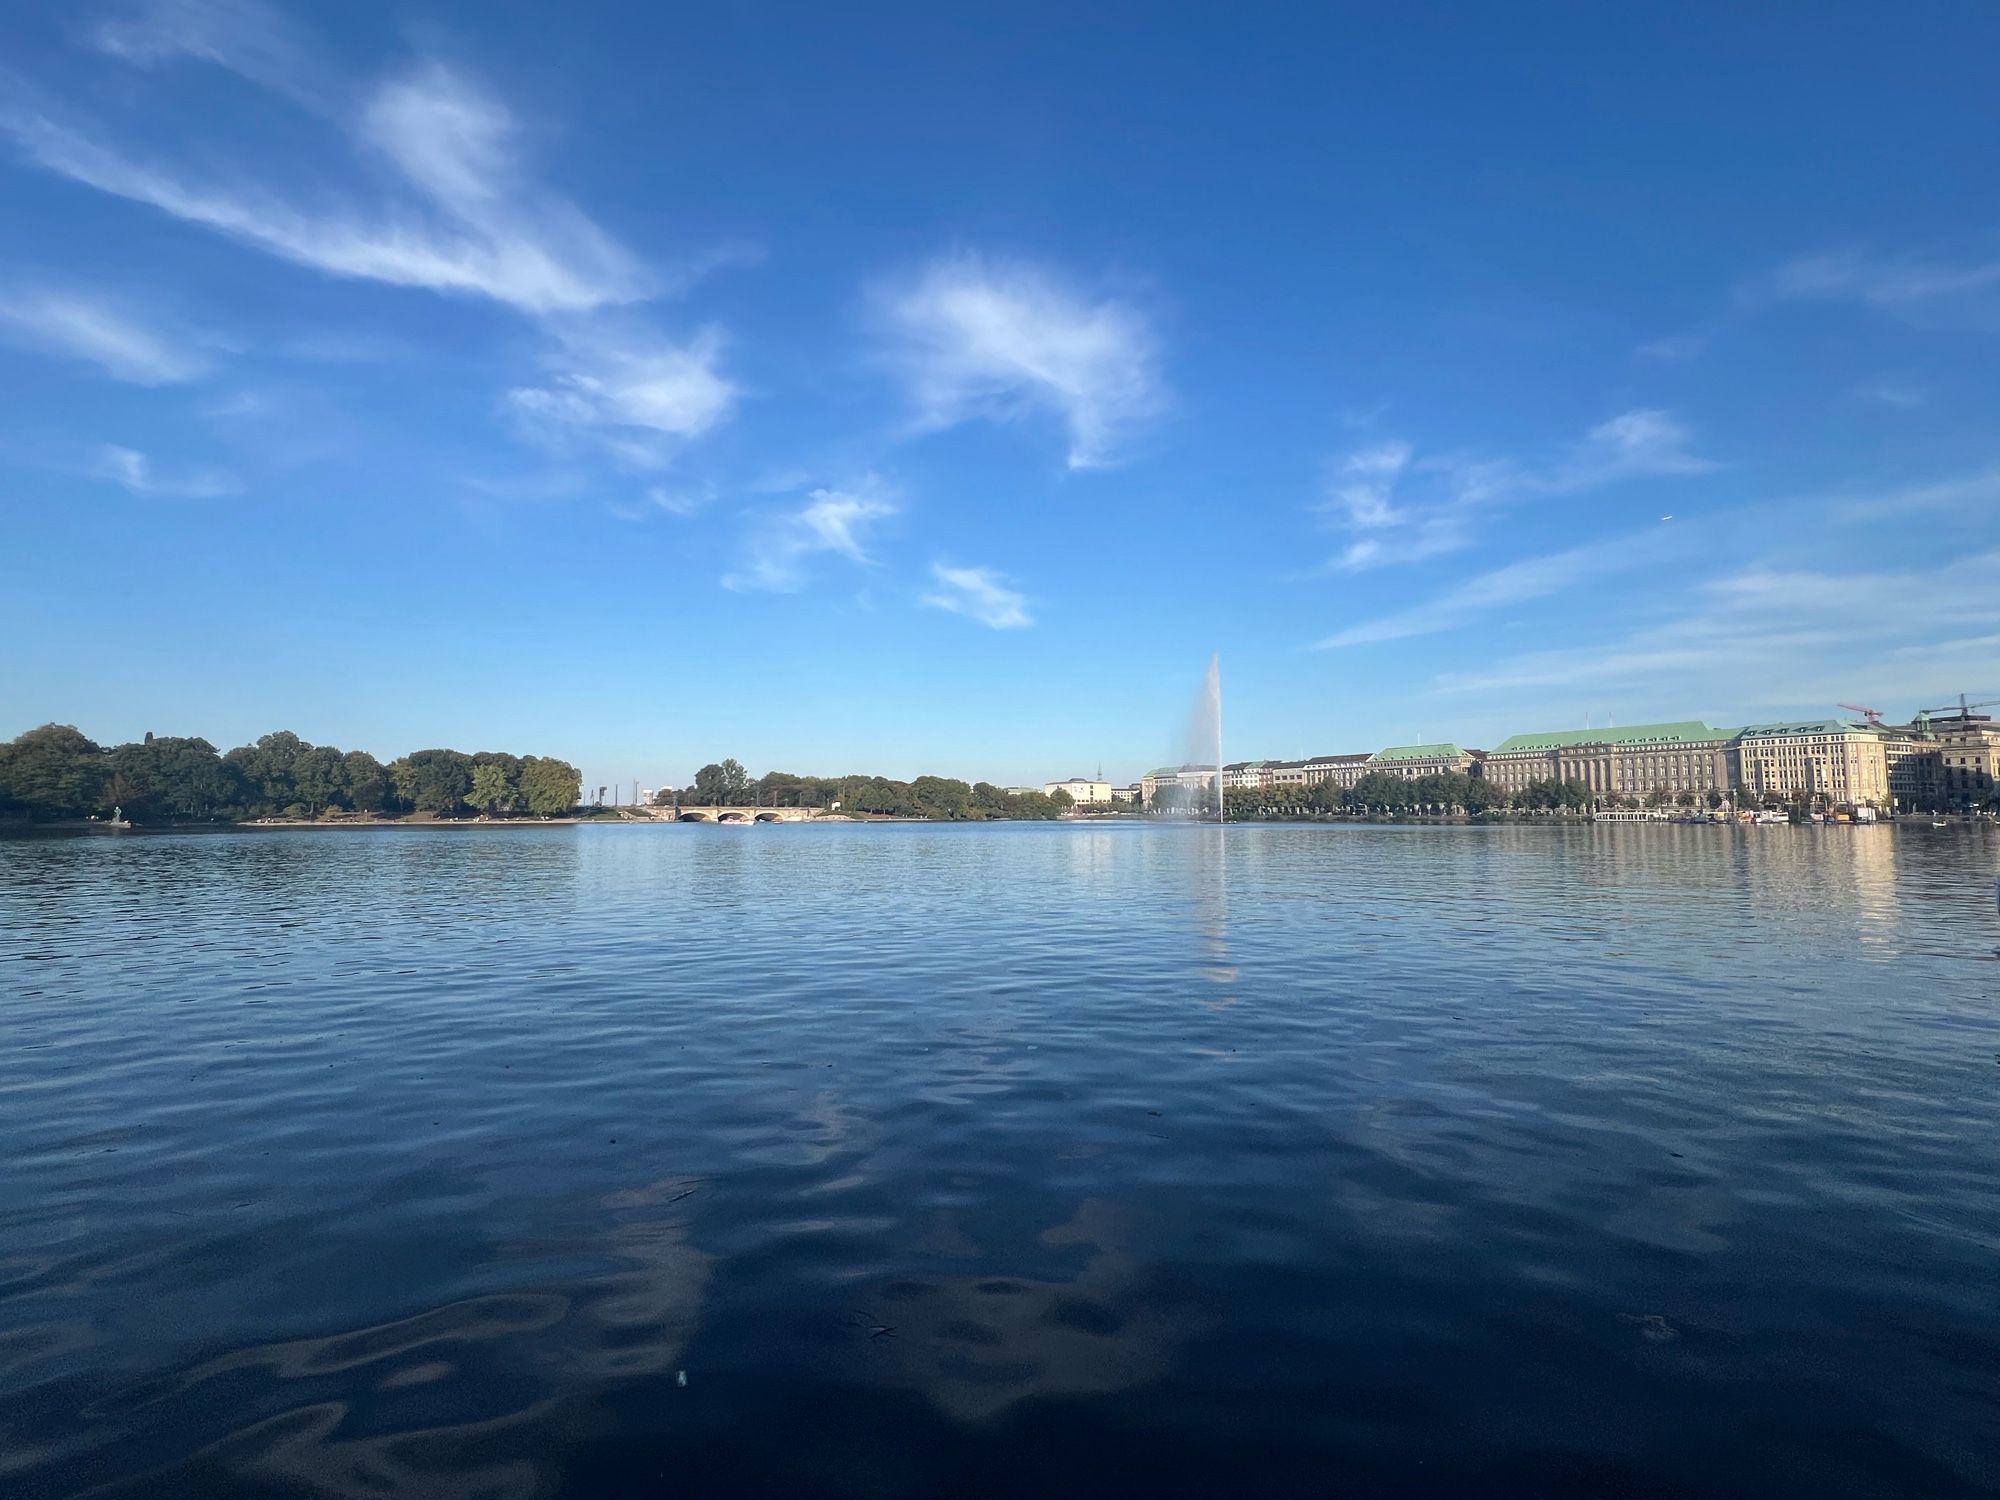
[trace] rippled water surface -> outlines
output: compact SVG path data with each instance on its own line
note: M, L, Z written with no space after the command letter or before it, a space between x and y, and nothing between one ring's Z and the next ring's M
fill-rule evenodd
M551 1494L1956 1495L2000 1493L2000 838L1972 829L908 826L267 832L0 841L0 1494L527 1496Z

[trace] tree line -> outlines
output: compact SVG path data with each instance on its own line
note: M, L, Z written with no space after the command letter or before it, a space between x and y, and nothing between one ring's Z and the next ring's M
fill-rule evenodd
M1436 773L1413 779L1372 771L1346 787L1327 780L1310 785L1227 789L1224 798L1228 817L1250 819L1278 815L1475 815L1506 810L1582 813L1593 807L1593 793L1585 783L1577 779L1536 781L1510 795L1485 779L1456 772ZM1188 788L1160 789L1184 794L1213 813L1213 793L1201 794Z
M210 821L265 817L319 818L327 815L488 814L526 813L546 817L572 812L580 799L581 773L558 758L440 749L418 750L384 765L368 752L311 744L289 730L272 733L222 754L205 739L148 735L141 741L103 748L73 727L53 724L27 731L0 747L0 814L37 821L89 818L119 809L141 822Z
M1059 790L1051 796L1038 791L1013 793L983 781L974 783L926 774L908 782L864 774L827 777L772 771L753 778L738 761L732 758L702 766L687 789L664 789L655 795L655 805L837 808L847 812L939 820L1050 819L1062 816L1074 804L1067 793Z
M1767 801L1746 789L1733 792L1727 800L1719 791L1674 793L1662 785L1645 795L1598 795L1582 779L1537 779L1510 793L1480 777L1457 773L1430 774L1413 780L1373 771L1346 788L1327 780L1310 786L1233 788L1225 792L1229 817L1251 819L1276 815L1477 815L1504 811L1582 814L1596 808L1718 810L1729 800L1738 808L1755 809ZM1161 792L1179 797L1165 805L1174 810L1214 811L1213 791L1163 787Z

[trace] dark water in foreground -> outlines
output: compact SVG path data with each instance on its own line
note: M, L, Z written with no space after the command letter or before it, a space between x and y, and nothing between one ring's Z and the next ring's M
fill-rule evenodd
M1927 1495L2000 1494L2000 838L1977 830L1232 828L907 826L326 832L0 841L0 1494L517 1496L552 1494Z

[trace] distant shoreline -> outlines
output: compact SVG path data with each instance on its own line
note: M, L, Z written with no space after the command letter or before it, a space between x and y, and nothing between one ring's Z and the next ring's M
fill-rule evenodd
M234 829L255 830L382 828L461 829L507 827L545 827L576 826L591 820L577 817L550 818L472 819L373 819L356 818L319 821L307 819L269 819L247 820L223 825ZM169 824L164 827L194 826Z

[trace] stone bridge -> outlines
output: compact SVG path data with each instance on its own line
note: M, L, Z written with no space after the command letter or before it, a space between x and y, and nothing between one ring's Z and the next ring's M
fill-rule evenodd
M667 807L622 810L627 820L733 823L763 823L808 821L821 816L821 809L808 807L704 806L684 806L678 809Z

